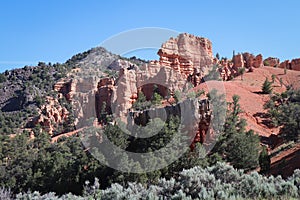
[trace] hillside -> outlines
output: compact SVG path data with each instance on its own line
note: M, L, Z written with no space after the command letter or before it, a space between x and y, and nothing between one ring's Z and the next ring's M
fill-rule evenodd
M263 106L269 99L269 95L261 94L262 85L266 78L272 81L272 75L276 75L275 83L273 84L274 92L279 93L286 91L286 86L293 85L295 88L300 87L300 71L288 71L286 75L284 73L284 69L277 68L264 66L263 68L258 68L254 70L254 72L249 73L245 73L242 80L238 77L231 81L224 82L226 90L226 95L229 102L231 98L234 94L238 94L241 98L240 101L241 107L244 112L242 115L247 120L248 124L248 128L253 130L260 135L268 137L272 134L278 134L278 128L269 128L266 123L267 119L263 117L266 113L266 110L264 110ZM282 78L283 82L283 86L282 87L278 79Z
M52 133L59 134L67 131L63 126L68 117L66 113L71 113L71 108L66 99L60 97L59 92L55 90L55 85L59 84L62 80L68 80L76 74L85 75L78 73L81 71L88 74L92 73L101 77L106 76L119 67L118 59L125 62L129 60L134 63L140 64L146 62L142 60L134 58L130 59L120 57L107 51L103 47L98 47L79 54L75 55L63 64L57 63L54 64L39 62L38 66L26 66L20 69L15 69L10 71L6 71L1 74L0 93L0 124L0 134L10 135L11 134L21 133L24 131L29 131L39 123ZM61 117L52 118L55 113ZM56 123L56 127L51 127L51 123ZM53 106L44 106L48 104ZM52 113L44 113L47 111Z
M288 124L284 121L276 125L265 105L278 93L288 92L272 106L293 104L297 112L300 100L300 75L298 59L281 62L275 58L268 58L264 60L262 54L239 53L230 59L214 57L212 50L212 43L209 39L184 33L175 38L171 38L162 45L158 52L159 60L147 61L135 57L125 58L109 52L100 46L76 55L64 63L48 64L41 62L36 66L31 66L4 72L0 78L0 138L1 142L0 163L4 168L0 173L1 186L10 187L15 193L33 189L46 193L55 190L60 196L70 191L74 194L83 194L85 180L92 181L95 177L100 178L101 189L109 188L113 183L121 183L123 188L130 182L138 182L144 184L157 184L163 178L174 178L185 168L214 166L220 161L229 163L236 168L250 172L256 170L263 174L281 175L285 178L292 175L295 169L299 168L299 146L297 125L294 119ZM214 83L221 90L224 86L225 98L213 91L207 91ZM262 93L262 86L268 78L270 86L273 91L268 94ZM265 157L261 158L263 150L267 150ZM267 167L262 164L262 160L267 162ZM291 133L287 126L294 128ZM262 167L266 167L267 171L261 171ZM296 138L289 138L294 133Z

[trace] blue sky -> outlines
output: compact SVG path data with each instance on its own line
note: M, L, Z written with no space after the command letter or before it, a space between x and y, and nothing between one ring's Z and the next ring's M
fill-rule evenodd
M19 0L2 0L0 6L0 72L9 69L22 67L26 65L35 65L38 61L51 62L64 62L73 55L99 45L108 38L121 32L136 28L149 27L158 27L170 29L180 32L185 32L209 38L212 42L214 55L218 52L221 56L232 57L232 51L241 52L247 51L255 54L262 53L264 57L272 56L278 57L282 60L300 57L300 1L279 1L275 0L271 1L216 1L188 1L158 1L154 0L148 1L118 1L114 0L108 1L84 0L29 0L23 1ZM153 51L141 55L148 59L158 58Z

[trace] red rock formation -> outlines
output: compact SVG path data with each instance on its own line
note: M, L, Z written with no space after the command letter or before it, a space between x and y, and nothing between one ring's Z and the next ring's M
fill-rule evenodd
M293 59L291 62L291 69L293 70L300 71L300 58L296 59Z
M233 57L233 64L234 70L236 70L241 67L251 68L254 67L256 68L263 67L263 58L261 54L255 56L252 54L248 53L244 53L242 54L238 54Z
M256 56L253 62L253 67L258 68L263 67L263 58L261 54L260 54Z
M66 108L60 106L60 105L57 99L53 99L52 97L48 97L47 99L47 103L41 107L41 111L39 116L36 120L35 118L34 125L39 124L51 135L53 135L55 129L57 132L56 125L61 124L66 120L67 120L69 112L68 112Z
M237 69L245 66L245 61L242 54L238 54L234 56L233 57L233 68L237 70Z
M268 58L264 60L264 64L268 64L267 65L272 67L279 66L280 62L280 59L279 58L269 57Z
M163 96L167 96L168 91L173 92L177 90L181 91L182 89L187 88L187 78L184 77L184 74L175 71L172 67L163 65L158 61L152 61L150 63L135 69L124 69L120 70L119 77L115 87L115 90L113 94L113 105L117 105L113 109L114 113L123 120L125 120L129 109L130 109L137 98L138 93L142 90L148 99L152 98L153 93L154 85L157 85L159 91Z
M286 69L291 69L291 64L289 60L285 60L285 61L280 63L279 68Z
M98 89L95 94L96 102L95 101L96 113L97 117L99 120L102 116L101 115L104 108L106 112L106 113L110 114L112 113L111 108L111 101L114 88L114 79L112 78L103 78L105 79L101 79L98 84Z
M72 86L72 80L66 79L62 79L56 83L53 87L54 90L64 95L69 102L71 98L70 94L71 96Z
M248 68L249 68L253 67L254 63L255 56L254 55L247 52L242 54L243 56L243 58L245 63L245 67Z
M298 71L300 71L300 58L296 58L298 59L293 59L292 61L286 60L284 62L280 63L279 67L284 69L288 69Z
M208 69L213 63L212 47L212 43L208 39L191 35L186 33L182 33L176 38L171 38L161 46L161 49L157 52L160 57L160 62L162 66L170 67L186 76L193 75L195 69L203 72L208 71Z

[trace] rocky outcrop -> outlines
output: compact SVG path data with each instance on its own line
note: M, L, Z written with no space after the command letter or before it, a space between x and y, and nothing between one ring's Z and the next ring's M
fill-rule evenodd
M240 68L245 66L245 61L242 54L238 54L234 56L233 57L233 67L236 69Z
M245 63L245 67L248 68L253 67L254 63L255 56L254 55L247 52L242 54L243 56L243 58Z
M55 99L51 97L47 97L46 104L41 107L40 111L40 115L32 122L35 126L36 125L38 124L42 126L44 130L48 132L51 135L55 135L60 134L62 130L58 130L56 126L61 125L67 120L69 114L68 110L60 105L57 99Z
M136 100L138 96L137 83L137 77L136 70L132 70L122 69L119 73L119 77L116 84L116 87L113 94L111 107L112 111L116 116L121 118L127 115L128 111L132 106L132 105Z
M280 63L279 67L284 69L288 69L298 71L300 71L300 58L296 58L298 59L293 59L292 61L286 60L284 62Z
M246 53L234 55L232 61L233 59L233 66L235 70L236 70L241 67L250 68L254 67L255 68L263 67L263 58L261 54L260 54L256 56L252 54L246 52Z
M219 72L221 77L223 81L226 81L232 79L234 75L235 71L233 68L233 62L227 59L223 59L221 60L216 62L215 64L220 66L219 68Z
M185 33L184 33L175 38L171 38L161 46L161 48L158 52L160 59L161 65L166 67L170 67L186 76L193 75L194 71L200 71L203 73L207 72L213 63L212 44L208 39L200 37Z
M56 83L53 87L53 89L61 94L66 97L66 98L69 102L71 98L70 94L71 96L72 86L72 80L70 79L62 79Z
M143 92L148 99L152 97L154 85L158 87L159 92L162 96L173 95L176 90L182 91L188 87L188 81L195 85L199 85L203 76L208 72L213 62L212 45L208 39L184 33L179 35L177 38L172 38L163 44L158 52L160 57L159 61L152 61L139 66L132 63L128 60L121 59L101 48L92 49L89 55L84 58L78 65L80 71L76 73L75 77L69 80L62 80L55 85L54 89L62 94L72 102L76 119L75 123L78 128L83 127L88 119L94 118L98 118L105 101L107 112L116 114L117 117L123 118L127 116L129 110L138 97L138 92ZM100 78L107 76L103 72L103 66L107 66L108 69L119 71L118 79L108 78ZM95 64L90 65L91 62Z
M291 64L289 60L284 60L286 61L281 62L279 66L279 68L286 69L291 69Z
M144 126L151 120L149 119L159 118L163 121L167 121L170 117L174 116L178 116L181 120L181 124L183 128L182 132L186 132L189 137L189 141L187 141L193 150L195 146L195 143L199 142L203 144L206 140L206 137L210 137L209 133L211 121L211 111L209 107L209 103L207 99L198 100L194 99L187 99L175 105L163 107L161 108L151 109L140 111L130 111L130 112L127 118L127 125L128 130L136 130L133 126L140 125Z
M260 54L258 55L254 58L253 65L253 67L258 68L263 67L263 56Z
M148 100L153 94L153 87L155 84L158 88L159 92L162 96L167 96L168 93L173 94L177 90L181 91L185 88L187 88L187 80L182 74L175 71L172 67L164 66L161 62L157 61L153 61L148 64L136 69L124 69L120 70L119 77L116 83L116 88L113 93L112 108L113 112L119 117L124 120L128 114L129 110L138 97L138 92L143 92Z
M279 58L269 57L263 61L264 65L267 66L275 67L279 66L280 62L280 59Z
M300 58L296 59L293 59L291 62L291 69L293 70L300 71Z
M136 68L136 65L126 60L118 59L114 61L108 66L108 69L116 70L118 71L122 69L126 69L125 68L127 69Z

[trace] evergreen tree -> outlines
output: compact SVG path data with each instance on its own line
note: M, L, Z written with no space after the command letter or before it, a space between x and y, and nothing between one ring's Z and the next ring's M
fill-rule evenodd
M146 96L141 92L139 92L138 97L138 99L134 102L132 106L134 108L132 109L139 110L143 110L147 109L151 107L151 102L149 101L147 101Z
M160 94L159 94L156 92L154 92L152 102L152 104L156 106L161 105L161 102L163 99Z
M263 147L261 152L259 156L259 160L260 170L261 173L265 173L269 171L271 162L271 160L266 147Z
M273 89L272 86L272 82L270 82L269 83L268 78L266 78L263 84L262 89L262 93L265 94L271 94Z
M281 94L274 94L268 102L264 105L265 109L268 109L268 112L270 115L274 126L281 126L280 131L280 135L285 139L289 141L290 140L298 141L300 132L300 90L293 90L292 88Z
M216 55L216 57L219 61L220 60L220 56L218 52Z
M271 79L272 77L272 83L274 83L276 78L276 75L272 74Z
M254 134L253 130L250 130L250 131L237 134L230 140L230 145L228 145L227 152L226 151L227 156L227 160L231 163L231 165L239 169L243 169L247 171L254 169L258 166L259 150L259 136Z
M259 140L258 136L254 134L252 130L245 132L246 123L245 119L240 119L239 115L242 111L240 107L239 101L240 97L234 94L233 98L233 102L229 104L229 108L226 120L224 127L224 133L219 137L217 142L213 150L214 153L219 153L223 158L229 162L235 167L241 169L249 170L254 168L258 165L259 149Z

